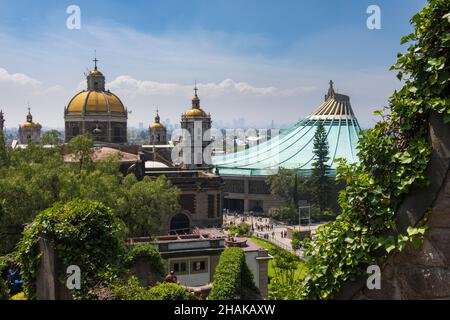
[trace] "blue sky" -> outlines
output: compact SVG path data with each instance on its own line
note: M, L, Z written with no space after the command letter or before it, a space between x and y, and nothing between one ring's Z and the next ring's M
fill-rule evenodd
M0 105L7 117L7 126L15 126L22 121L29 101L37 121L46 126L63 126L63 108L76 92L83 89L83 72L92 67L93 50L97 50L100 68L107 77L108 85L133 112L130 116L130 126L142 122L146 125L151 122L157 104L164 118L175 124L179 120L180 114L189 106L192 83L197 79L204 108L211 113L214 121L223 125L231 124L233 119L244 118L249 125L264 126L274 120L276 124L290 124L305 116L321 103L329 80L333 79L339 92L349 94L356 114L364 127L371 126L375 118L371 113L386 104L389 95L401 85L388 69L395 61L397 52L401 51L400 38L412 30L408 19L426 3L422 0L366 0L274 1L265 0L131 1L20 1L0 0ZM375 4L381 8L382 30L370 30L366 28L367 6ZM66 7L76 3L81 9L81 30L66 29Z

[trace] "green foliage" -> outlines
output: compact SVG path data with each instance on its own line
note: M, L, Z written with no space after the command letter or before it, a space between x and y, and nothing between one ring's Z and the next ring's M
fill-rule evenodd
M94 152L94 142L92 138L88 133L83 135L79 135L71 139L68 144L68 149L69 151L79 163L79 171L81 172L85 165L90 165L92 162L92 156Z
M191 300L194 298L193 294L189 292L184 288L178 284L165 282L159 283L155 286L148 289L141 286L138 279L132 275L125 283L121 281L117 282L112 287L113 292L117 295L118 299L123 300Z
M314 158L311 180L312 184L312 190L315 204L319 207L320 211L324 211L328 207L329 201L329 195L332 181L330 177L327 175L331 167L327 164L329 160L329 152L327 138L327 134L323 125L320 121L314 136L313 148Z
M250 225L246 223L242 223L237 226L232 226L227 228L228 233L232 234L233 235L238 234L239 236L243 236L250 235Z
M81 289L72 291L73 296L78 299L87 298L89 290L99 282L105 281L106 278L119 273L120 265L124 251L124 243L121 237L122 222L104 205L98 202L92 201L73 200L64 204L58 203L40 213L25 232L18 246L18 257L22 275L25 285L25 292L28 298L33 299L35 292L35 279L40 257L38 243L40 236L47 238L52 244L61 260L63 270L59 280L64 281L66 267L70 265L76 265L80 267L82 273L81 282Z
M297 170L293 169L289 169L280 167L277 174L267 177L266 182L268 185L272 195L276 197L285 201L287 207L296 207L300 197L308 197L307 193L310 189L309 180L305 177L299 176Z
M8 154L6 148L4 136L3 131L0 131L0 167L8 164Z
M0 167L0 234L0 254L11 252L21 236L24 226L32 221L37 214L57 202L65 202L76 198L99 201L113 209L114 213L125 221L130 236L148 236L155 233L159 233L160 219L173 214L178 211L178 189L170 184L168 180L162 177L155 180L146 179L139 183L133 174L125 177L118 171L119 165L117 157L114 157L86 165L80 172L78 166L63 161L63 147L47 148L33 144L24 149L15 149L8 152L8 165Z
M269 262L268 266L269 286L269 299L287 299L291 295L294 300L292 286L297 284L297 282L303 279L306 272L305 263L295 255L288 251L272 243L259 238L252 238L252 241L264 248L268 249L269 253L273 258ZM294 278L293 281L290 281L292 273Z
M131 187L124 189L123 196L118 203L117 214L125 223L129 230L130 235L137 237L160 233L162 223L161 218L169 216L179 211L180 207L178 202L179 194L179 190L172 186L171 182L164 176L152 180L148 177L144 177L144 179L131 185Z
M319 228L313 240L306 241L307 253L310 257L308 261L308 276L297 286L295 298L324 299L330 298L341 287L342 283L364 273L367 265L381 263L389 251L402 249L408 241L419 246L425 228L409 228L406 235L385 236L389 233L395 234L395 213L405 196L414 188L421 188L427 183L424 172L430 158L431 149L426 140L428 125L427 120L429 113L433 111L444 114L450 120L450 65L447 60L450 56L450 47L449 38L450 22L447 17L450 10L450 2L446 0L430 0L428 5L410 20L415 26L415 32L402 39L402 43L411 42L406 54L399 54L397 63L392 69L399 70L398 77L406 82L401 90L393 94L390 100L389 114L383 116L383 121L378 122L373 129L367 131L360 142L358 156L361 164L349 165L343 161L337 171L337 177L347 183L347 188L340 193L339 200L343 213L334 221Z
M150 300L193 300L193 295L184 288L178 284L172 283L163 282L156 285L148 290Z
M221 256L214 275L213 287L208 297L209 300L234 300L238 298L242 291L243 287L256 291L256 287L253 281L253 276L246 265L244 252L241 248L233 247L224 250Z
M297 207L292 205L293 206L282 206L278 208L274 208L269 211L269 216L273 219L277 221L283 221L281 222L291 223L295 221L297 221L298 223L299 216Z
M274 257L274 261L273 266L275 274L271 282L270 289L270 299L278 300L281 299L292 299L293 288L298 280L297 273L298 267L300 263L300 259L297 255L285 250L279 249L271 253Z
M0 301L3 300L9 300L9 292L6 285L5 281L0 277Z
M60 145L62 142L61 137L61 133L58 131L54 129L49 131L48 131L43 134L41 140L40 139L40 144L45 145Z
M161 256L159 252L154 245L146 243L138 244L132 246L129 250L127 254L127 265L130 266L137 262L139 260L144 260L150 263L152 270L153 271L163 276L165 272L165 266L164 261Z

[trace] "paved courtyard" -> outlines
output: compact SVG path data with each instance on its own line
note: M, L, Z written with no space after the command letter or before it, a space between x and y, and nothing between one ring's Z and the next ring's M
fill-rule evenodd
M287 232L287 225L283 223L276 221L266 217L256 217L245 215L233 215L235 214L228 215L224 214L224 225L230 225L230 222L235 225L239 225L241 223L249 224L253 235L256 237L263 238L291 252L295 253L303 258L303 254L302 250L293 250L291 244L291 239L288 238L282 235ZM299 230L306 231L311 230L312 234L322 223L313 223L309 226L301 226ZM300 226L290 226L298 230Z

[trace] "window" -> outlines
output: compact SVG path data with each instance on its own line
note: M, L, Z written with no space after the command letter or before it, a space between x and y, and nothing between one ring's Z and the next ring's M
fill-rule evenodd
M207 270L206 265L206 261L204 260L200 260L202 261L192 261L191 267L191 271L194 273L199 273L208 271Z
M77 127L73 127L72 130L72 136L74 137L78 135L79 135L79 127L75 126Z
M217 196L217 202L216 206L217 204L216 211L217 217L220 217L222 213L221 206L221 197L219 193Z
M187 262L175 262L171 264L171 271L174 271L175 275L180 274L186 274L187 272Z
M208 218L214 218L214 212L215 212L214 208L215 196L211 194L209 195L208 196Z

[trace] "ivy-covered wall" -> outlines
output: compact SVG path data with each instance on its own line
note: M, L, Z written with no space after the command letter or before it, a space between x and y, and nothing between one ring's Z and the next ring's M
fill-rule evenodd
M347 283L336 298L348 299L450 299L450 124L445 124L441 115L432 113L429 119L430 127L430 134L429 141L433 148L430 162L425 173L431 183L425 188L413 190L405 199L397 213L397 224L399 229L404 229L409 225L424 224L427 230L420 247L416 248L409 243L402 252L394 252L381 267L381 289L369 290L366 285L366 279L361 279L357 286Z

